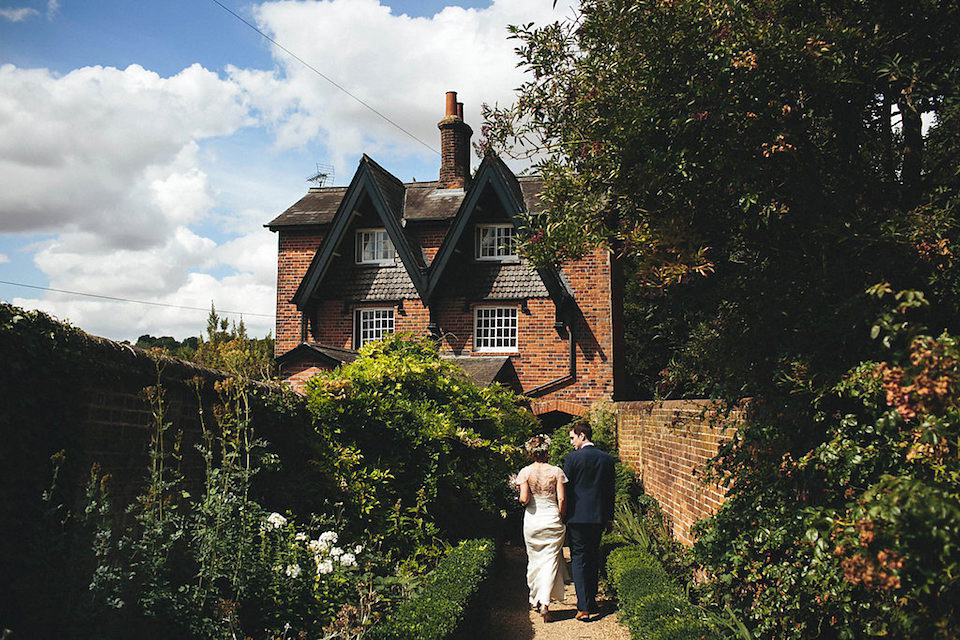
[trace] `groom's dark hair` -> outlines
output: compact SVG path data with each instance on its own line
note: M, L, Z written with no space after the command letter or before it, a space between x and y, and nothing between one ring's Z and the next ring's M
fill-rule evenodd
M569 425L568 429L578 435L583 434L588 441L592 441L592 426L585 420L580 420Z

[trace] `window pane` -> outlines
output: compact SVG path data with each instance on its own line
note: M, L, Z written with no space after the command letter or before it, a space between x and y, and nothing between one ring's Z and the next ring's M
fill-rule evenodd
M478 227L478 258L496 258L515 257L514 238L514 227L510 225L490 225Z
M475 348L479 350L508 350L517 348L517 308L477 308L475 318Z
M394 317L392 309L366 309L359 312L359 332L360 346L370 341L380 339L385 335L394 332Z
M370 230L358 231L358 238L359 254L358 258L360 262L383 262L393 260L394 248L385 229Z

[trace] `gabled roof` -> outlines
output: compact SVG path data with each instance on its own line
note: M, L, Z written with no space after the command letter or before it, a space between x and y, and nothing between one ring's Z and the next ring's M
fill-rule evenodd
M485 190L492 190L509 218L516 227L518 215L526 211L524 191L519 180L501 159L495 156L486 156L482 162L441 246L433 260L426 285L426 295L422 298L428 302L437 294L438 287L462 237L466 229L470 228L470 221ZM549 295L559 307L573 300L573 293L555 269L536 269ZM509 265L496 265L497 270L510 269ZM519 290L517 297L525 297L531 294ZM514 269L528 270L527 266L515 265Z
M463 370L469 380L477 386L486 387L496 382L521 394L522 390L517 374L510 357L506 356L501 357L481 356L441 356L445 359L456 364Z
M404 202L404 184L365 154L350 184L345 191L330 224L330 228L291 301L301 310L305 309L311 297L322 280L363 196L368 197L400 257L401 262L421 298L426 289L423 274L425 266L421 252L413 250L401 226Z
M293 349L277 357L276 361L281 366L291 362L297 362L305 359L330 368L353 362L359 356L356 351L327 346L315 343L304 342Z
M288 230L299 228L314 228L318 225L326 225L331 222L347 190L347 187L311 187L307 194L270 222L264 225L272 231L277 231L281 229Z
M502 160L495 156L485 157L468 189L442 189L437 182L404 184L364 154L349 187L313 189L302 199L267 225L272 230L326 227L325 236L291 301L303 312L322 285L325 297L370 300L387 300L417 297L429 304L444 293L443 277L469 283L469 290L458 289L458 293L479 299L517 299L549 296L560 309L573 300L572 290L555 269L532 269L526 262L469 264L469 277L460 279L459 272L465 266L452 259L476 212L493 200L515 226L518 214L539 209L538 194L542 183L534 178L518 179ZM358 208L368 200L399 254L399 264L338 277L337 248L343 241ZM403 227L410 222L448 221L449 225L443 242L428 268L423 250L416 245L415 234L405 233Z

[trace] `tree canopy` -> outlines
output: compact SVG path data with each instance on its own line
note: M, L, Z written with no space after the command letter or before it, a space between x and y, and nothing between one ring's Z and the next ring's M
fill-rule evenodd
M488 110L484 132L489 151L516 152L518 141L539 155L537 169L545 178L545 213L527 218L525 252L538 263L561 263L599 245L625 256L631 290L627 300L628 330L638 347L630 364L646 394L673 390L690 394L755 395L771 379L809 386L824 369L834 374L864 357L875 306L868 305L867 287L887 280L897 288L926 288L941 303L946 318L957 309L953 248L956 238L957 165L958 13L957 2L726 0L585 0L576 18L551 25L510 27L521 63L530 74L512 107Z
M544 211L525 218L523 251L537 264L559 264L598 246L609 247L626 269L625 317L630 370L642 395L750 398L745 424L714 460L711 472L729 488L719 514L702 524L694 554L711 579L699 591L705 602L732 607L758 638L955 637L960 620L960 445L960 353L957 346L960 294L956 260L960 190L960 2L948 0L582 0L578 14L562 23L511 27L521 65L530 73L513 106L488 109L481 147L486 152L534 154L544 181Z

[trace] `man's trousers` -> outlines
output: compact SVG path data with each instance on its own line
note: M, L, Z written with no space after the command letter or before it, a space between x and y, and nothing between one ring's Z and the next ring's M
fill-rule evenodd
M604 525L589 523L583 524L567 523L567 535L571 551L571 560L573 579L577 596L577 611L589 611L596 608L596 597L598 589L599 571L599 554Z

